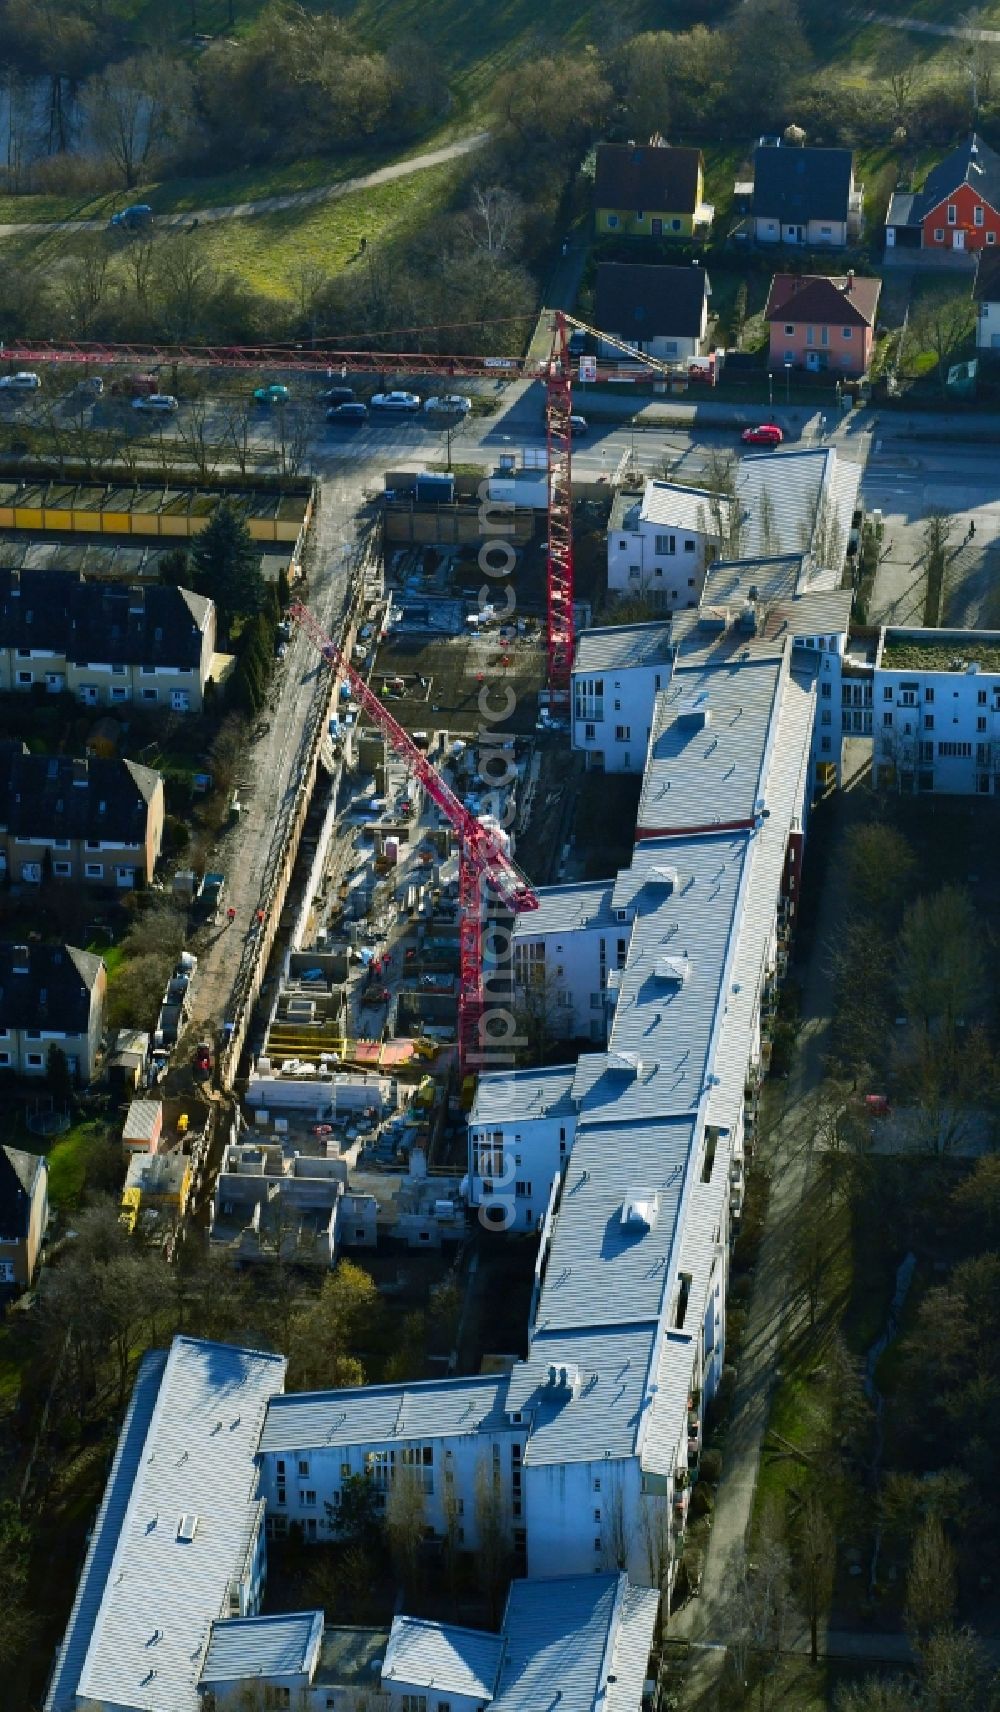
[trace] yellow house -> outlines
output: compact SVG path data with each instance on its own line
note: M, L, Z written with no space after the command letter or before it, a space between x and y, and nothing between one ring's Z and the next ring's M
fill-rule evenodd
M704 202L704 162L700 149L670 146L657 140L647 145L602 143L597 148L594 200L596 233L644 237L681 239L704 234L711 225L715 210Z
M164 1226L182 1220L187 1207L191 1186L191 1163L189 1158L178 1152L163 1154L137 1154L130 1159L121 1205L120 1218L130 1232L134 1231L141 1218L152 1213Z

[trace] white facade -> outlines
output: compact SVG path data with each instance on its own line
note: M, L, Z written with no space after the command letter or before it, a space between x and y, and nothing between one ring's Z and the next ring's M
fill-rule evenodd
M552 919L559 906L549 891L545 903L556 906L518 919L515 926L513 948L515 980L526 1008L538 1007L551 1021L551 1028L559 1039L589 1040L597 1047L606 1042L608 1019L609 972L623 967L628 945L628 926L608 916L579 926L568 911L563 921ZM570 909L576 904L578 889L570 886L553 889Z
M977 316L976 341L979 349L995 351L1000 350L1000 301L990 301L982 300L977 303Z
M554 1182L562 1175L572 1148L576 1127L576 1109L571 1096L576 1066L566 1066L551 1070L530 1070L481 1076L468 1122L469 1174L469 1206L485 1208L485 1217L491 1228L506 1230L534 1230L548 1204Z
M757 243L780 243L811 248L835 247L844 248L848 242L848 221L824 220L809 220L803 223L783 223L773 217L754 217L754 235Z
M615 505L608 531L608 592L650 600L667 612L698 605L707 566L719 553L719 535L716 517L720 502L710 492L665 481L649 481L642 496L624 495Z
M876 785L905 792L934 792L946 794L1000 794L1000 632L883 629L875 660L873 688L873 767Z
M669 628L662 620L647 624L587 630L581 634L572 675L572 746L585 754L588 771L642 773L650 735L652 708L657 694L668 685L671 673L671 645Z

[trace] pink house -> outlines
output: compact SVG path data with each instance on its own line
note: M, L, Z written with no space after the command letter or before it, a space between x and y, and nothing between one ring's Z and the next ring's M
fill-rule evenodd
M773 276L765 312L770 332L769 366L773 371L790 365L816 372L828 369L846 377L866 375L872 358L876 313L882 280L849 273L840 277L780 274Z

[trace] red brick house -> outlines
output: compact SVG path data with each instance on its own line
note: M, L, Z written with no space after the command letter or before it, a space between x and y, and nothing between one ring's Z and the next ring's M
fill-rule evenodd
M764 316L769 325L769 367L778 371L789 364L815 372L827 369L846 376L861 376L868 372L873 350L876 313L882 281L852 273L836 277L779 273L773 277Z
M1000 243L1000 156L975 133L931 170L920 192L896 192L891 199L886 222L886 249L919 249L945 254L950 252L958 263L968 254Z

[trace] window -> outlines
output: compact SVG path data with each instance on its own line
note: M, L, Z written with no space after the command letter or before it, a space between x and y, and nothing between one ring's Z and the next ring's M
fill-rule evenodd
M674 555L676 551L676 536L672 534L663 534L655 536L655 554L660 557Z
M671 220L671 229L674 231L681 231L681 221L678 217Z
M586 723L584 729L584 741L594 741L596 737L596 726L592 723Z
M0 1066L9 1066L10 1062L10 1053L5 1051L0 1053Z
M70 862L64 861L55 861L53 864L53 872L56 877L67 877L71 876L72 870L72 866Z
M26 1056L26 1062L29 1067L41 1067L43 1062L42 1054L38 1053L28 1053Z
M615 729L616 742L622 743L630 741L630 726L626 725L618 725Z
M971 758L972 752L972 742L954 741L941 741L938 745L938 757L959 758Z
M934 714L925 714L923 718L923 726L926 731L932 731L934 728Z
M830 699L832 692L830 681L824 681L821 685L821 696L825 699Z
M610 231L618 228L619 222L618 214L609 214L607 217L607 225Z
M85 866L85 877L95 879L100 879L103 875L103 869L101 864L95 863L87 863Z
M883 715L883 725L886 727L891 727L893 723L893 716L891 711L886 711Z
M599 1537L594 1539L594 1548L595 1552L601 1552L603 1548L603 1544L601 1538Z
M636 565L630 565L628 569L628 575L630 580L639 580L641 573L640 566Z
M532 1189L530 1181L520 1180L515 1181L515 1195L523 1198L531 1195Z
M974 223L976 227L984 227L984 208L980 205L974 209Z
M821 740L821 751L824 753L829 753L831 749L831 740L829 736L824 736Z
M957 206L953 203L949 203L947 207L947 218L949 226L954 226L957 222Z
M928 704L933 703L934 699L934 691L933 687L926 687L924 691L924 701Z
M987 245L994 245L996 241L996 233L992 230L988 230L986 234L986 241Z
M144 688L142 691L142 699L149 702L155 702L158 698L158 691L154 688Z
M842 339L849 342L853 337L853 328L849 327L844 327L842 330Z
M821 327L821 343L824 347L829 345L829 327L825 325Z
M602 1513L600 1508L595 1508L594 1513L594 1522L600 1525Z
M640 222L644 219L644 211L639 208L636 212L636 220Z
M885 686L883 693L883 697L886 702L891 702L893 699L893 690L891 686Z
M26 686L30 686L33 680L31 671L18 671L17 676L18 683Z
M303 1489L300 1493L300 1501L303 1506L308 1507L315 1507L317 1495L315 1489Z
M985 716L981 716L977 718L977 724L976 726L977 732L985 732L987 729L987 720Z
M268 1712L284 1712L291 1705L291 1690L289 1686L269 1684L264 1687L264 1705Z
M943 229L937 227L934 231L934 241L939 243L943 242L944 234Z
M685 553L694 553L696 549L696 544L694 540L688 537L684 542L683 546Z
M794 330L795 332L794 324L786 324L784 330L785 336L790 337L794 336Z
M829 726L832 722L832 714L830 709L823 709L821 715L821 724L824 726Z
M404 1694L401 1698L401 1712L426 1712L427 1704L425 1695L408 1695Z

